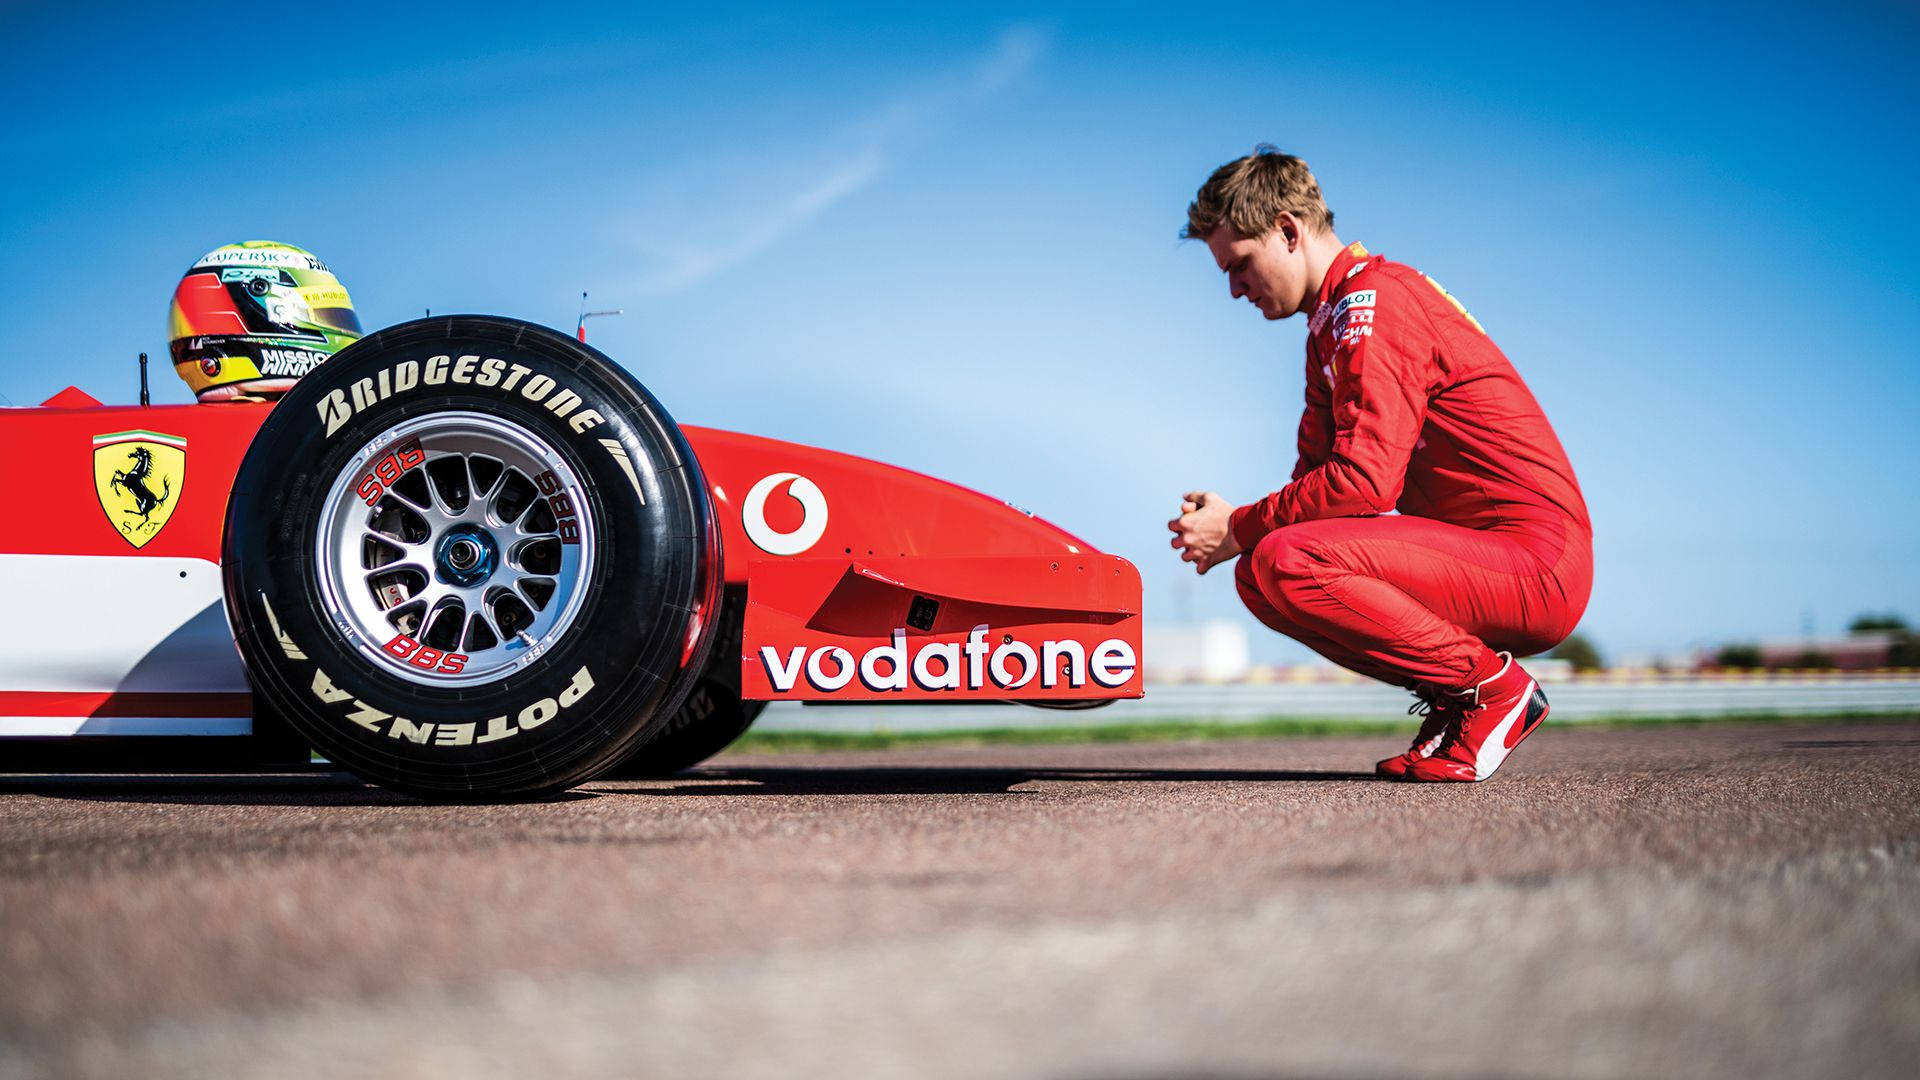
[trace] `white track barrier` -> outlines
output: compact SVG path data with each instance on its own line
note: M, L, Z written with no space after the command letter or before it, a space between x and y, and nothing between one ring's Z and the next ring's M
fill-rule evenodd
M1163 721L1252 722L1271 718L1379 723L1384 727L1415 725L1405 712L1412 699L1403 690L1368 681L1272 681L1219 684L1148 682L1146 697L1086 711L1055 711L1000 704L941 706L802 706L796 703L771 704L753 728L762 732L917 732L995 728L1050 728ZM1555 721L1586 721L1640 717L1712 717L1802 714L1920 714L1920 674L1889 674L1728 677L1717 676L1659 677L1596 676L1544 683Z

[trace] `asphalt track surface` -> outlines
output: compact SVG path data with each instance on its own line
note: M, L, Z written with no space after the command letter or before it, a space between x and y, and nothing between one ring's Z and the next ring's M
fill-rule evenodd
M1543 731L1490 783L1473 787L1396 785L1354 774L1398 742L1382 737L893 751L726 759L673 781L601 783L554 803L494 807L421 807L337 777L0 780L0 1076L335 1076L852 1075L1085 1077L1347 1075L1909 1076L1920 1049L1920 722Z

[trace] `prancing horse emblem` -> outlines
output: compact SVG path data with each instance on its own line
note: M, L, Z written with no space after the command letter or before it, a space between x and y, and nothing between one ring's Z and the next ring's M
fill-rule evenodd
M142 547L162 530L170 518L183 486L186 449L185 438L140 430L96 436L93 440L96 493L109 522L122 537L137 548Z
M123 489L134 497L134 512L139 515L143 524L150 520L152 512L171 495L171 484L168 478L162 477L163 488L160 494L155 495L145 483L153 471L152 450L143 446L137 446L129 456L134 463L133 469L115 472L111 482L116 491Z

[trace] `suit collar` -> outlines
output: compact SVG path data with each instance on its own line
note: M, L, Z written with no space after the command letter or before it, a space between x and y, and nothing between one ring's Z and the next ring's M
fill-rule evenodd
M1355 271L1356 267L1372 257L1362 243L1356 242L1346 246L1328 268L1317 294L1317 303L1323 304L1330 300L1341 284Z
M1346 246L1330 265L1316 295L1316 301L1309 325L1310 334L1318 334L1327 322L1330 310L1329 303L1341 284L1361 267L1372 257L1360 242L1356 242Z

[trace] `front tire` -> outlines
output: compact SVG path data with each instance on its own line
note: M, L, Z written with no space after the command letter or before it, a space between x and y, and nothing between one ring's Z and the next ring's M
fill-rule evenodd
M667 721L704 665L718 611L719 533L697 460L673 420L642 386L597 351L552 330L511 319L460 315L414 321L364 337L303 379L269 415L242 462L229 505L223 560L229 618L260 695L327 758L378 784L427 799L533 799L575 786L623 759Z

